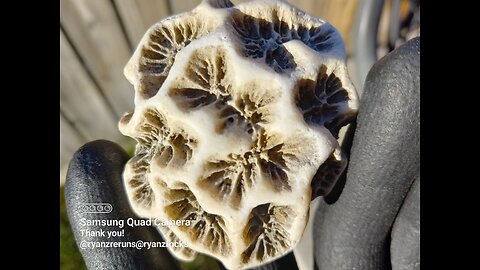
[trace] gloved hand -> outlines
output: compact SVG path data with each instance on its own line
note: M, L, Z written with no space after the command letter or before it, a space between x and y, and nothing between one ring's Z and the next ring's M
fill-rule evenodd
M419 269L419 172L420 166L419 155L419 54L420 38L415 38L380 60L372 69L367 77L358 117L356 131L352 144L345 144L348 149L352 145L350 161L346 178L339 182L330 195L321 203L315 216L314 231L314 248L315 262L320 270L354 269ZM124 235L107 238L109 232L120 231L117 226L108 227L103 224L88 224L89 220L125 220L136 217L129 205L122 179L123 168L129 157L121 147L112 142L101 140L87 143L76 152L70 164L65 185L66 204L71 225L78 245L89 269L179 269L178 263L165 248L131 248L115 247L91 248L88 243L97 242L163 242L159 233L152 227L131 227L124 224ZM276 261L256 269L297 269L293 255L290 253ZM112 205L112 213L85 213L85 204L90 202L108 203ZM106 235L90 235L102 229Z
M314 229L314 250L316 262L320 270L347 269L367 270L384 269L420 269L420 221L419 217L420 155L420 38L418 37L399 47L377 62L369 72L364 87L364 94L361 101L345 184L342 191L340 182L333 193L342 193L333 205L321 202L315 216Z

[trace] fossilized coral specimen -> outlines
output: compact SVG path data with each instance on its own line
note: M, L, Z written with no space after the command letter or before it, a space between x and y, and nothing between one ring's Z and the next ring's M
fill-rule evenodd
M357 109L357 97L346 72L343 44L336 30L327 23L302 12L285 2L269 1L252 1L234 6L227 1L205 1L192 11L162 20L148 30L125 69L126 76L135 87L135 111L124 115L119 124L121 132L137 141L135 155L126 165L124 178L131 205L140 217L164 220L191 220L190 225L158 227L166 241L182 241L189 244L189 248L177 247L171 248L171 252L181 259L192 259L198 251L218 257L228 268L237 269L255 266L276 259L292 249L301 237L307 221L310 201L314 196L327 194L346 165L337 141L338 131L354 117Z

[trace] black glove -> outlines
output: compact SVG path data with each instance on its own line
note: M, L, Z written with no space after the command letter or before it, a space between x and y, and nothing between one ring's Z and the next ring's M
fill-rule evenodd
M420 223L419 219L420 149L420 38L415 38L395 50L377 62L370 71L366 80L355 132L345 186L337 185L335 193L341 193L340 197L331 205L321 202L315 216L314 231L314 247L315 259L319 269L355 269L359 270L392 269L420 269Z
M419 147L420 136L419 107L419 55L420 37L410 41L379 61L372 69L367 77L360 109L346 178L339 182L330 195L321 203L315 216L314 231L314 248L315 262L320 270L355 269L359 270L390 269L394 264L394 269L419 269L419 182L420 158ZM112 142L101 140L87 143L76 152L70 164L65 185L65 194L68 213L77 244L89 269L179 269L178 263L165 248L138 249L117 247L91 248L84 243L95 242L163 242L159 233L152 227L123 227L124 235L107 238L108 231L119 231L119 227L87 224L87 220L125 220L136 217L129 205L122 179L123 168L129 157L121 147ZM290 253L284 257L256 269L297 269L293 254ZM112 207L111 213L85 213L85 204L90 202L110 203ZM93 236L86 233L101 230L106 234Z

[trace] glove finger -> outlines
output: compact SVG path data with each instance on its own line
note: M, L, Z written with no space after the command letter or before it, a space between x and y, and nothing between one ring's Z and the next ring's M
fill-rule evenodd
M271 262L255 268L252 268L252 270L298 270L298 268L295 257L292 251L283 256Z
M263 265L252 268L248 268L247 270L298 270L298 268L295 257L293 252L290 252L285 255L271 262L267 263ZM226 269L221 263L221 270L226 270Z
M420 178L417 178L411 188L403 204L399 213L396 218L392 231L391 253L392 269L395 270L405 270L409 269L416 270L420 270Z
M315 259L319 269L325 270L336 269L354 269L363 270L388 269L390 262L388 256L390 244L388 238L393 223L407 193L420 167L420 124L419 101L420 97L419 58L420 38L411 40L376 63L369 73L364 87L365 91L359 112L345 186L338 200L332 206L321 201L315 216L314 231L314 245Z
M160 242L164 241L154 227L127 226L127 219L131 218L138 220L130 207L127 199L122 178L123 168L129 157L125 151L118 145L112 142L104 140L97 140L84 145L75 153L69 165L65 186L65 200L68 214L77 244L88 268L93 269L179 269L177 262L164 247L149 247L143 243ZM106 222L113 220L113 224ZM91 203L103 203L95 205Z

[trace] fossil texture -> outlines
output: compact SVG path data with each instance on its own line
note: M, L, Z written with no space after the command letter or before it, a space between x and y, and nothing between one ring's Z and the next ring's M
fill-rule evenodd
M282 1L249 1L235 6L228 1L212 0L204 1L192 11L167 18L152 26L146 33L125 69L125 75L135 87L135 110L123 116L119 124L120 132L137 140L135 155L126 165L124 179L131 205L140 217L164 220L190 220L190 225L158 227L166 241L183 241L189 244L188 248L171 248L171 252L179 258L190 261L198 251L216 257L229 269L239 269L256 266L273 260L292 250L301 237L307 221L310 201L315 197L327 194L347 164L337 141L339 129L351 121L357 110L357 96L346 71L343 43L337 31L328 23L309 15Z

